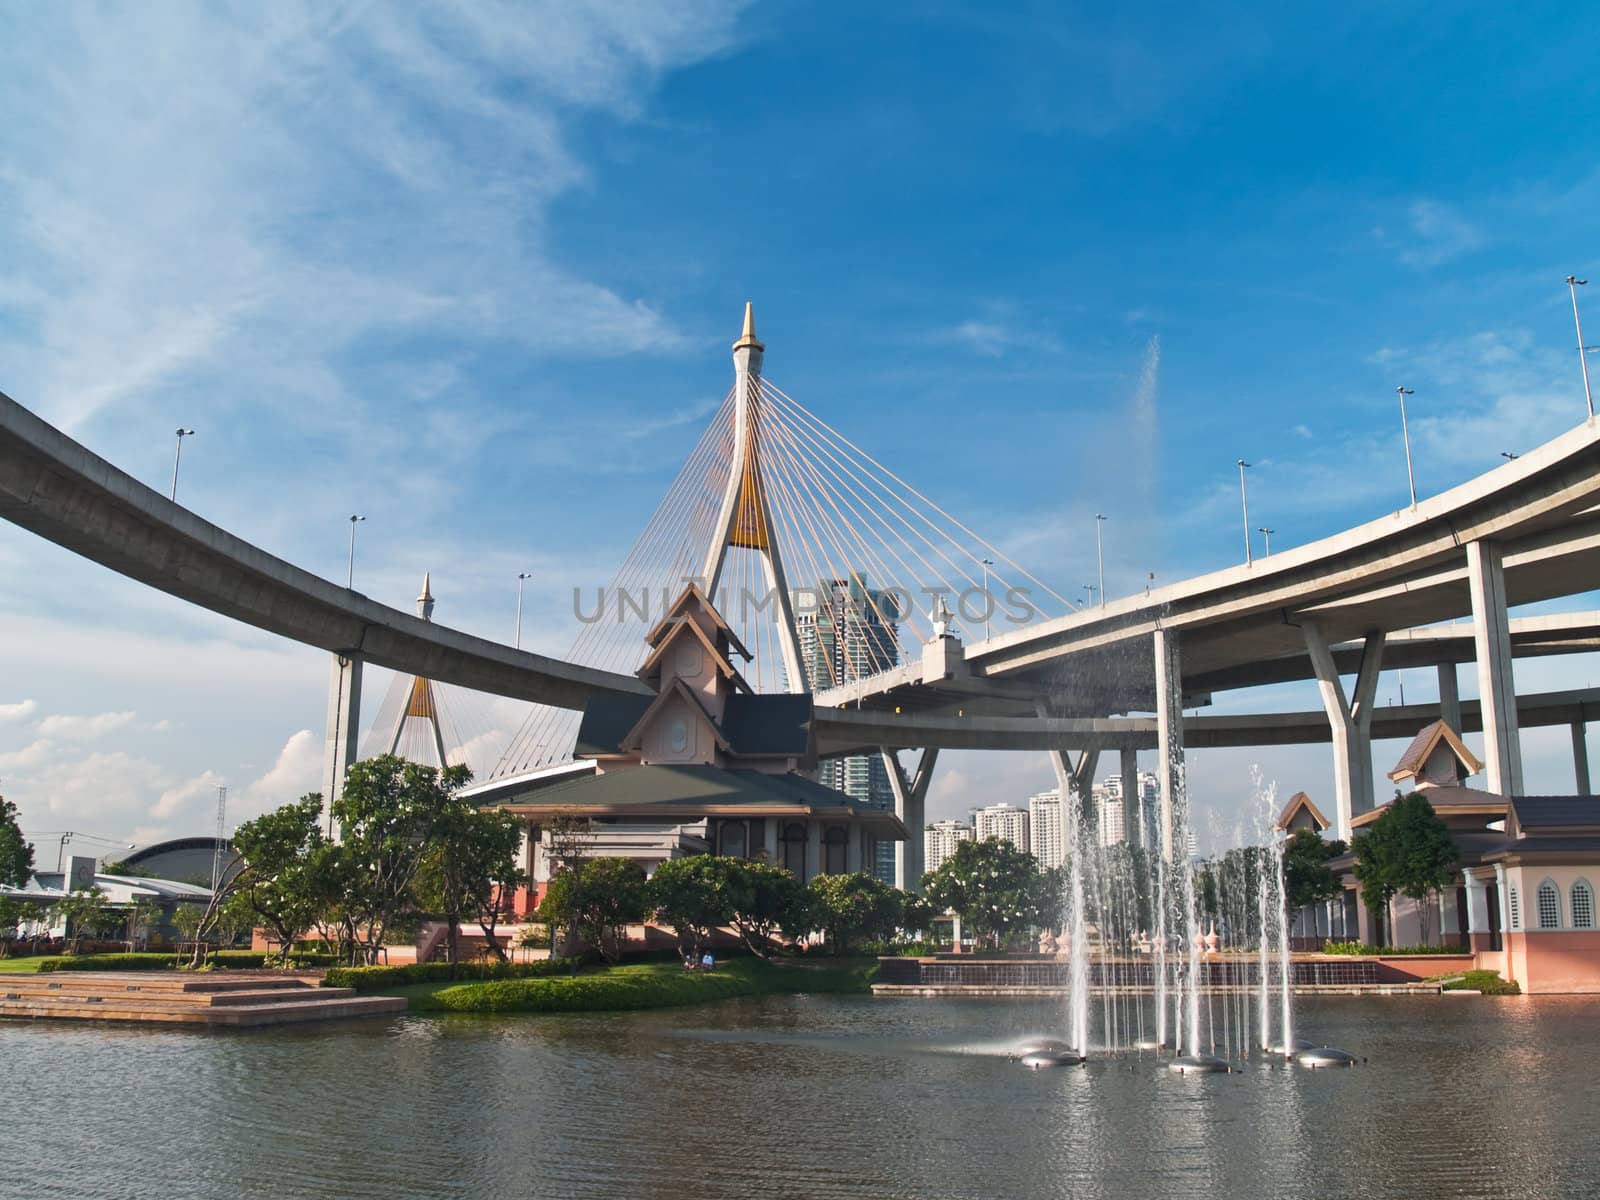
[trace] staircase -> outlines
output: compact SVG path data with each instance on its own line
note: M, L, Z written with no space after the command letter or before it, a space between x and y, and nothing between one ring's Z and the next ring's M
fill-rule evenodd
M319 987L319 977L237 972L198 975L184 972L58 972L49 974L0 976L0 1018L34 1018L187 1024L239 1028L394 1014L407 1009L405 998L358 995L353 989Z

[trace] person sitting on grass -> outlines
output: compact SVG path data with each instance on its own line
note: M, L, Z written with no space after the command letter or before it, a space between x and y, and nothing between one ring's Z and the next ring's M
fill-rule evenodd
M709 951L704 954L700 964L700 969L708 972L714 970L715 963L713 955Z

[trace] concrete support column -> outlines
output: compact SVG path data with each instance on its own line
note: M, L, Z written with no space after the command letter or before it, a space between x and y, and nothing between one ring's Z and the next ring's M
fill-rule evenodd
M895 886L907 891L920 892L921 880L925 870L925 854L924 831L926 824L926 797L938 755L938 748L929 748L922 751L913 776L908 779L898 759L898 752L887 747L879 747L895 802L895 812L906 828L906 840L895 844Z
M1456 663L1442 663L1437 665L1438 688L1440 700L1440 718L1453 731L1459 735L1461 731L1461 707Z
M769 817L763 823L763 847L769 864L781 865L779 857L779 833L783 818L775 817Z
M1490 932L1489 927L1487 899L1487 882L1468 871L1463 876L1467 897L1468 935L1486 935Z
M1493 865L1494 873L1494 886L1496 887L1502 934L1502 944L1509 949L1509 945L1504 936L1513 929L1511 909L1509 904L1504 864L1498 862ZM1510 978L1509 968L1505 974ZM1509 967L1509 953L1506 961Z
M845 873L854 874L862 871L862 843L863 829L859 823L854 823L847 827Z
M1486 789L1504 795L1520 795L1523 789L1520 743L1501 547L1494 541L1480 540L1466 545L1483 730Z
M329 837L337 833L331 807L341 794L345 775L350 765L357 760L357 737L359 729L362 659L356 654L335 655L331 659L322 789L324 800L324 828Z
M1125 745L1120 751L1120 775L1122 782L1122 802L1125 840L1131 845L1141 845L1142 801L1138 779L1137 748Z
M807 823L806 870L805 883L823 872L822 842L821 838L822 826L820 822L814 820Z
M1572 723L1571 734L1577 795L1592 795L1586 737L1586 725L1582 720Z
M1158 738L1156 770L1160 788L1160 853L1165 860L1172 861L1186 857L1187 847L1175 846L1174 813L1182 801L1184 782L1184 755L1181 659L1178 630L1157 629L1153 636L1155 691Z
M1366 637L1353 696L1347 699L1334 659L1322 631L1314 621L1303 620L1302 630L1329 722L1333 751L1336 837L1350 841L1352 817L1371 810L1374 805L1370 734L1373 701L1380 671L1386 635L1381 631L1372 631Z

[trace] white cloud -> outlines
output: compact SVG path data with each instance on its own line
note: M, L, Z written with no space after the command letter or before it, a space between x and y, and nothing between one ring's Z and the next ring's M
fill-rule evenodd
M6 722L16 720L25 720L31 716L38 706L33 699L25 699L14 703L0 704L0 722Z
M223 784L222 777L209 769L199 776L167 789L161 793L149 811L150 818L163 824L171 822L175 817L184 816L191 818L183 823L186 828L200 824L195 818L199 811L214 804L216 799L216 789Z
M1478 228L1458 212L1438 201L1423 199L1412 203L1406 213L1407 234L1401 238L1400 258L1406 264L1420 269L1437 266L1477 249L1484 243L1484 236Z
M270 769L243 789L240 798L242 803L237 813L230 807L230 823L235 824L259 814L295 801L305 794L319 790L323 755L322 740L309 729L300 729L288 738Z
M106 734L129 727L136 719L136 712L129 710L117 712L107 712L89 716L62 714L53 714L40 719L37 724L38 732L46 737L85 741L98 739Z

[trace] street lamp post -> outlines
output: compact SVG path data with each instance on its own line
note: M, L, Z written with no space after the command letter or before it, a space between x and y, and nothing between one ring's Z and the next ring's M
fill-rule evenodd
M195 430L179 427L176 431L176 448L172 481L170 495L170 499L175 502L181 456L181 451L184 438L194 434Z
M532 576L528 571L517 574L518 582L514 647L520 650L520 638L524 581Z
M1103 553L1102 527L1107 518L1103 514L1096 512L1095 517L1096 526L1097 564L1099 593L1101 608L1106 604L1104 584Z
M985 607L985 640L989 640L992 611L989 592L989 568L993 565L993 560L984 557L981 561L983 568L983 592Z
M1264 536L1265 556L1270 556L1270 536L1275 531L1268 527L1262 526L1257 531L1262 532Z
M1236 461L1239 469L1243 523L1244 542L1246 553L1246 562L1249 566L1253 561L1253 555L1250 534L1245 471L1251 464L1241 458Z
M1411 508L1416 509L1417 502L1405 400L1406 395L1414 395L1414 390L1398 385L1395 389L1399 398L1402 421L1402 426L1409 485Z
M347 578L347 588L353 589L353 570L356 524L367 519L364 515L352 514L349 519L350 524L348 569Z
M1576 287L1586 285L1588 280L1578 279L1570 274L1565 280L1569 285L1572 301L1582 373L1589 416L1593 418L1596 413L1587 368L1587 349L1584 345L1578 306L1576 298Z

